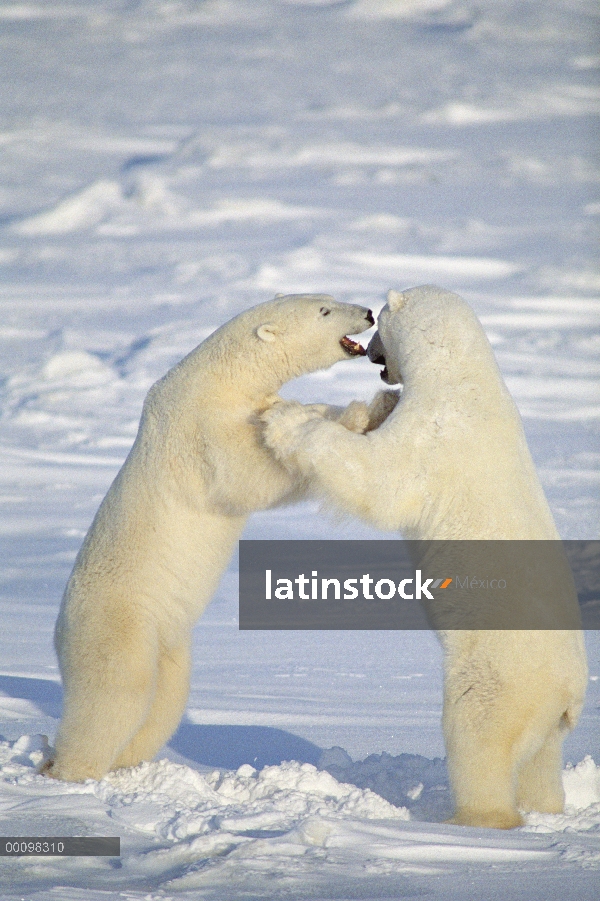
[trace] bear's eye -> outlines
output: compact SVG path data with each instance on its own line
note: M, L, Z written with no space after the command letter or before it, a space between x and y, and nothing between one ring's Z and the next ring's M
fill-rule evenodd
M325 316L329 315L331 311L329 308L325 307L321 307L320 310L321 315Z

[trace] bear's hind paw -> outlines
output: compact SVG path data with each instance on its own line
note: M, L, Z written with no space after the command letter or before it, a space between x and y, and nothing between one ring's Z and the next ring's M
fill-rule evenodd
M508 810L484 810L480 811L463 809L457 811L453 817L445 821L448 825L459 825L477 827L501 829L512 829L523 825L524 821L520 814L516 811Z

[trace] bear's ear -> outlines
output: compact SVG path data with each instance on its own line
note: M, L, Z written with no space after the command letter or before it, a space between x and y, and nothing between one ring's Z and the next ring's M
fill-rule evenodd
M287 296L282 293L278 293L275 295L275 299L280 299L286 297L284 296Z
M279 331L276 325L272 323L266 323L257 327L256 334L259 339L266 342L274 342L276 339Z
M396 312L402 309L406 302L406 298L404 294L392 289L388 291L387 298L387 303L389 308L392 312Z

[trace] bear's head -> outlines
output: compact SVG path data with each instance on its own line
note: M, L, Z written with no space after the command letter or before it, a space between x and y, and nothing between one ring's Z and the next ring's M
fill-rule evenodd
M328 367L339 361L366 354L365 348L347 336L361 333L374 324L374 319L370 310L361 306L337 302L331 296L318 294L308 295L279 295L272 301L257 306L243 314L252 325L252 339L257 360L267 367L276 367L282 381L304 374Z
M401 384L409 375L418 372L420 382L425 376L428 382L443 375L444 383L464 380L468 373L481 366L482 362L487 365L494 360L490 345L481 325L469 305L458 295L435 286L427 285L400 292L392 290L388 292L387 301L378 318L378 329L368 347L367 353L372 362L384 366L380 377L388 384Z

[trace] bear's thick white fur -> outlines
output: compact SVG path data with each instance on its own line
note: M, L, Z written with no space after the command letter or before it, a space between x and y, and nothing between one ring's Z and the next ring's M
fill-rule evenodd
M370 359L387 363L382 375L389 384L405 384L399 400L388 392L375 401L370 432L354 435L336 422L327 422L315 411L293 403L277 405L265 415L267 442L281 460L310 479L319 492L346 511L364 517L382 529L399 529L406 538L461 540L555 540L559 537L528 450L519 414L505 386L486 335L468 304L456 295L429 285L401 293L390 291L369 350ZM515 629L444 629L438 632L444 651L445 682L443 724L450 776L456 807L453 823L508 828L523 822L518 809L562 812L561 753L563 737L576 723L582 707L587 678L586 656L570 574L565 573L560 552L552 564L559 586L547 574L533 619L539 631L527 630L528 598L512 597Z
M301 496L305 486L302 478L283 467L264 446L257 417L278 400L277 391L288 379L326 367L350 356L339 342L345 335L359 333L374 323L367 308L336 302L327 295L290 295L256 306L223 325L152 387L145 401L137 439L101 505L76 560L64 597L56 626L55 641L64 688L64 710L56 741L56 757L44 771L57 778L74 781L102 777L109 769L131 765L153 757L178 726L189 691L191 627L210 600L249 514ZM360 427L364 411L353 405L345 414L338 408L315 407L325 416L342 416L350 427Z

